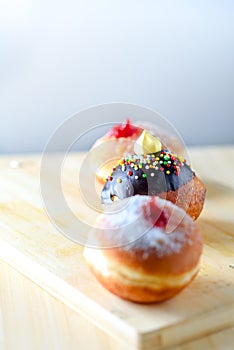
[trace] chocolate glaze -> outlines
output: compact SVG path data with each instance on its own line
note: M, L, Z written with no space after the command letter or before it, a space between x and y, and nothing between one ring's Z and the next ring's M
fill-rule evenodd
M108 178L106 183L102 191L101 198L103 204L111 203L116 199L123 199L137 194L144 195L157 195L163 192L176 191L178 188L192 180L195 174L185 162L185 161L171 154L166 149L161 151L147 156L147 157L133 155L123 159L121 164L116 167ZM155 158L160 159L155 162ZM164 163L160 165L160 161Z

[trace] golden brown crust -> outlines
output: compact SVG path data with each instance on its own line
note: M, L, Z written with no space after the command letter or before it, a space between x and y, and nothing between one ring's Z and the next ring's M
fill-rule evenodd
M191 180L186 184L182 186L178 189L176 191L172 191L164 192L158 195L161 198L166 199L177 205L179 207L185 210L188 215L194 220L196 220L202 211L206 193L206 187L199 178L195 175L192 180Z
M91 265L90 268L99 282L108 290L114 294L124 299L138 303L146 303L144 304L159 302L167 300L173 297L185 288L195 277L198 271L191 276L190 280L181 286L165 287L158 290L152 289L148 287L136 285L126 284L121 283L119 279L111 277L107 278L100 273Z

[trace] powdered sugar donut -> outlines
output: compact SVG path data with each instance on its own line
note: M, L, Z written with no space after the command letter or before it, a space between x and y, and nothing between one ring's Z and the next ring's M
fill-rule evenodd
M126 244L115 248L101 249L86 247L84 253L87 262L95 276L108 290L122 298L136 302L145 303L162 301L171 298L189 284L199 271L199 264L202 251L202 237L195 222L180 208L168 201L154 196L141 196L137 195L128 199L127 212L132 213L131 219L139 217L136 228L138 232L142 228L142 235L134 241L134 221L129 232L129 218L120 212L112 215L101 215L99 219L99 226L104 227L98 237L99 246L110 246L111 235L107 231L114 227L119 228L120 235L124 237Z

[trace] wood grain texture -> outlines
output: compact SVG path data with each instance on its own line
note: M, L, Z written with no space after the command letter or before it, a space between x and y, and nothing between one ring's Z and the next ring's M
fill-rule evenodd
M86 320L77 313L60 301L52 296L30 280L5 263L0 263L0 278L2 285L0 291L0 300L1 304L0 319L0 349L3 350L75 350L79 349L100 350L132 350L137 349L128 343L124 343L119 339L111 337L94 325ZM167 348L170 350L195 350L199 349L212 350L230 350L233 343L234 331L234 327L220 331L179 346Z
M121 300L102 288L91 274L83 259L81 246L72 242L59 233L49 220L42 206L39 187L40 156L18 156L13 158L20 160L20 166L14 169L8 166L13 157L1 157L0 162L0 181L1 187L0 210L0 259L19 272L7 268L5 264L1 274L1 282L9 288L1 290L2 325L8 330L20 323L20 320L10 320L9 314L20 314L16 301L16 309L9 307L14 284L19 289L21 273L28 278L28 289L32 281L41 287L40 292L45 296L47 291L58 300L52 299L59 309L64 308L76 318L78 327L88 329L98 335L95 349L101 344L119 342L128 348L151 349L162 349L185 343L198 344L196 339L200 338L200 344L206 344L205 339L217 339L217 344L224 334L228 334L226 344L234 338L230 336L234 321L234 210L234 188L233 184L234 158L234 147L191 149L192 165L208 188L204 211L198 221L203 234L205 243L201 271L192 284L176 297L166 302L154 305L138 305ZM63 175L63 187L66 198L73 211L81 218L93 221L82 200L76 185L77 167L83 156L74 154L68 159L65 165ZM64 310L60 312L54 307L53 312L60 316L55 326L65 328L64 338L69 332L70 320L64 325ZM41 307L49 308L45 301L33 303L34 297L30 296L27 313ZM53 331L53 319L41 317L41 327L49 327ZM8 333L2 340L3 347L9 337ZM16 279L9 280L15 273ZM33 340L38 342L38 334ZM217 160L222 160L223 167ZM63 225L67 225L65 217ZM217 349L211 343L212 349ZM50 339L48 343L55 341ZM70 308L65 307L62 302Z

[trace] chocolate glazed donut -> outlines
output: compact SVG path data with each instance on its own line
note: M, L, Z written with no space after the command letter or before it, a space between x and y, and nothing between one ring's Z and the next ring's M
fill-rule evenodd
M200 214L202 210L206 191L205 185L201 182L183 158L175 156L167 150L162 150L155 153L140 155L130 155L120 160L118 165L114 167L112 173L107 177L106 182L102 191L101 198L103 204L111 203L116 200L120 200L137 194L142 195L158 196L168 200L185 210L195 220Z

